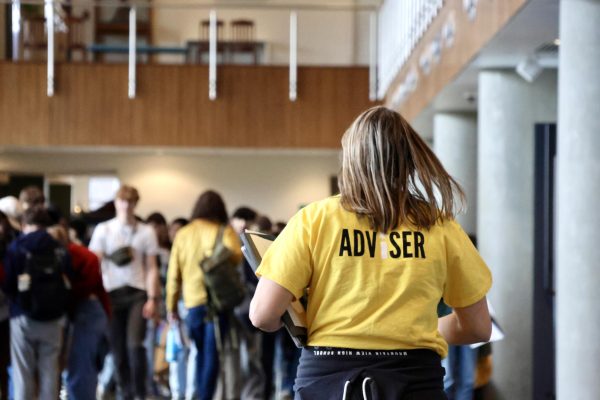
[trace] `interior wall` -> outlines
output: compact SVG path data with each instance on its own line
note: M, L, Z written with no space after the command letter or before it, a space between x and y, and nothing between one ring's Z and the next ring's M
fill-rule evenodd
M229 212L242 205L250 206L273 219L286 221L303 205L330 195L330 176L338 174L338 156L336 152L273 154L269 153L160 155L157 151L153 154L111 153L87 152L65 152L45 153L7 152L0 154L0 172L36 172L48 175L97 174L114 172L121 182L133 185L138 188L141 198L137 212L143 217L154 211L160 211L169 219L181 216L188 217L198 196L203 190L214 189L221 193L225 200Z
M353 40L354 44L354 64L359 65L369 65L370 45L370 16L373 11L356 11L354 18L354 36Z
M367 65L369 61L369 19L370 11L346 9L316 10L302 9L297 11L298 17L298 65ZM229 22L234 19L250 19L255 21L255 32L256 40L265 42L264 63L275 65L287 65L289 61L289 19L290 11L283 8L229 8L219 9L217 3L216 7L218 19L224 22L224 39L229 40L231 36ZM209 18L209 9L195 7L156 7L153 11L152 21L153 27L153 45L183 47L188 40L199 40L200 32L199 26L201 21ZM93 20L97 9L86 4L73 6L73 15L80 15L85 11L90 12L90 23L85 26L85 40L91 43L94 35ZM182 63L182 55L163 55L155 56L156 61L163 63ZM102 19L109 19L115 11L115 7L104 7L101 11ZM113 62L127 62L127 55L109 55L106 59ZM127 38L108 38L108 42L126 43ZM241 54L239 61L252 61L248 55ZM145 9L138 10L138 18L142 20Z
M363 22L366 17L368 23L368 13L351 10L298 10L298 64L303 65L368 65L368 48L368 25ZM240 18L254 20L256 40L266 42L264 60L266 64L283 65L289 64L289 10L281 9L217 9L217 18L224 21L224 36L227 41L230 37L229 24L231 20ZM200 21L209 19L209 9L194 9L156 8L153 17L154 41L156 45L182 46L189 40L199 40L199 27ZM179 56L160 56L162 62L181 60ZM356 28L361 29L360 33L355 34ZM362 38L354 41L353 38Z

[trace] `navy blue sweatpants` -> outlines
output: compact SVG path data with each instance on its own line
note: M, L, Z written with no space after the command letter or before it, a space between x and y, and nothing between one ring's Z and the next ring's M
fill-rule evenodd
M375 400L447 400L443 386L444 369L439 355L431 350L407 350L385 351L311 347L303 349L295 385L295 400L352 400L356 399Z

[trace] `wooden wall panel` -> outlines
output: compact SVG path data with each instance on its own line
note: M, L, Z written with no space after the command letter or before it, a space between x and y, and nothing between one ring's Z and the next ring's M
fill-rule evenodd
M127 66L111 64L57 64L56 96L46 98L45 65L0 63L0 146L84 146L97 145L120 146L164 146L286 148L338 148L341 135L357 114L372 105L368 99L368 72L366 68L303 67L299 69L299 97L295 103L288 100L288 68L272 66L220 66L218 70L218 97L214 102L208 99L208 70L206 66L177 65L138 65L137 98L129 100L127 96Z
M49 124L50 116L49 101L46 95L46 73L45 66L40 64L18 64L6 69L2 68L0 75L0 143L21 146L27 145L32 143L36 145L47 145L49 140Z
M73 64L61 64L57 69L56 93L54 97L48 100L51 106L51 139L48 144L55 145L124 145L131 144L133 136L131 128L132 110L132 103L127 97L127 70L115 65Z
M208 69L191 66L182 66L180 71L182 88L179 91L179 104L180 108L178 113L179 119L179 131L173 133L173 145L180 145L188 143L194 143L198 146L209 146L208 142L202 132L208 131L208 118L203 118L202 115L207 114L206 106L202 101L207 100L208 92Z
M477 13L474 20L470 20L463 8L463 0L448 0L421 40L417 45L411 56L388 89L386 95L385 103L393 107L392 98L394 93L411 69L419 70L419 77L416 89L399 105L399 111L409 120L415 118L437 95L444 87L454 80L493 36L499 32L512 17L518 13L529 0L477 1ZM442 50L440 64L433 64L430 74L424 74L419 67L419 59L433 40L441 31L443 25L448 18L454 18L456 31L453 46Z
M171 67L164 65L149 65L138 69L136 98L129 101L132 106L131 142L136 145L157 146L173 139L178 145L179 141L180 121L179 115L180 103L179 91L181 88L181 73L169 73Z

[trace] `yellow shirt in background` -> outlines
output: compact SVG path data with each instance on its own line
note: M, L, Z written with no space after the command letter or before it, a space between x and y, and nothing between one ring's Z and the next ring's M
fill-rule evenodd
M176 310L178 300L182 293L186 309L206 304L207 296L204 284L204 275L199 265L200 261L213 249L219 228L219 224L206 220L196 219L178 231L173 244L167 273L166 294L166 305L168 311ZM232 228L227 226L223 235L223 242L234 254L232 262L239 263L242 257L241 246L238 236Z
M310 288L307 307L308 345L361 349L386 350L427 348L445 356L447 352L447 344L438 331L437 306L441 298L452 307L463 307L471 305L483 298L491 286L491 274L467 235L455 221L440 222L428 230L420 230L407 224L385 234L372 231L367 220L343 209L340 203L340 196L336 196L311 204L298 212L267 251L257 273L281 285L298 298L306 287Z

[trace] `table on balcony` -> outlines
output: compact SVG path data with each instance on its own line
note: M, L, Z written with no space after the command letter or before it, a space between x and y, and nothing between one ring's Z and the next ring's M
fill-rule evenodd
M177 54L187 57L188 50L184 47L168 46L138 45L136 48L136 54L152 55L161 54ZM94 61L97 54L129 54L129 45L113 44L93 44L87 47L88 51L92 54Z
M264 57L265 42L253 41L217 41L217 55L221 55L224 63L232 63L236 54L250 54L254 64L258 64ZM203 62L202 56L209 53L209 40L202 40L198 41L186 41L186 62L195 64Z

